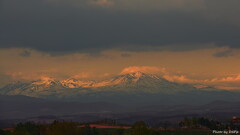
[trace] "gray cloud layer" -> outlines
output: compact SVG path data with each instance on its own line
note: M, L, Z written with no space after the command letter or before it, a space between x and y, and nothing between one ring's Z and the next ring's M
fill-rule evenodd
M201 44L214 43L218 46L228 46L231 48L239 48L240 42L240 21L239 17L240 9L236 6L240 4L240 0L179 0L160 0L156 2L155 0L144 1L130 0L97 0L93 1L89 0L71 0L67 1L59 0L2 0L0 4L0 44L1 48L16 47L20 47L33 48L41 51L52 52L65 52L78 51L87 52L115 48L134 51L153 50L159 47L166 47L174 45L173 50L181 50L201 48Z

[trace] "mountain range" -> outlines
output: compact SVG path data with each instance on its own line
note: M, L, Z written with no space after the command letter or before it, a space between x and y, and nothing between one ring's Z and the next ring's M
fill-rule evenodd
M1 89L1 94L10 95L21 95L37 97L41 95L54 95L52 94L64 96L65 93L66 97L69 93L73 92L73 94L89 93L98 91L103 92L103 91L114 92L134 92L139 93L137 92L156 93L171 93L187 91L196 90L198 89L194 87L186 84L181 84L175 83L159 77L155 75L138 72L133 73L125 74L117 76L107 80L99 81L85 81L73 78L68 79L64 80L56 80L49 78L45 78L40 80L28 82L17 82L7 85Z
M74 78L71 78L63 80L56 80L49 78L28 82L17 82L9 84L4 87L0 89L0 95L22 95L32 97L49 99L58 100L77 101L82 102L97 102L99 101L131 105L142 104L199 104L208 103L217 100L235 101L239 101L240 97L240 93L239 92L219 90L214 88L209 89L209 87L203 88L198 88L188 84L182 84L169 81L163 78L156 75L139 72L135 72L131 73L123 74L105 80L99 81L85 81Z

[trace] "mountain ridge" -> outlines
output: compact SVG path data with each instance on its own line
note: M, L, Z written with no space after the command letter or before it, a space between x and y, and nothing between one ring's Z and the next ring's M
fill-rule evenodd
M53 94L57 94L60 92L64 92L63 89L73 89L77 92L81 93L84 89L88 89L88 92L95 91L93 92L100 91L124 91L145 92L156 93L161 92L165 93L183 91L194 90L198 90L194 87L186 84L182 84L171 82L163 78L158 77L158 76L141 72L133 72L135 73L122 74L114 77L110 79L104 80L98 82L94 81L83 81L78 79L72 78L67 79L58 81L51 78L44 78L41 80L34 81L22 83L18 82L15 84L10 84L1 89L1 93L11 95L30 95L34 93L38 93L46 94L46 92L51 92L46 95Z

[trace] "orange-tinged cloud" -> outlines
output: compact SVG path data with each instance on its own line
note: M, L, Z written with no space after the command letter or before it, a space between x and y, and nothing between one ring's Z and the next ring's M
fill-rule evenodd
M227 76L223 77L216 77L212 79L198 80L199 83L200 81L200 83L212 86L216 87L214 88L229 90L240 90L240 74L236 74L236 75Z
M196 81L191 79L190 79L187 77L183 75L165 75L162 77L169 81L173 82L188 83L192 83Z
M47 76L40 76L40 80L45 81L54 80L54 78Z
M165 72L165 68L160 68L152 66L129 66L131 67L124 68L121 72L120 74L125 74L130 73L137 72L141 71L140 72L148 73L152 73L152 74L156 73L160 73Z
M240 83L240 74L237 74L239 75L225 77L221 78L215 78L210 80L210 82L238 82L239 81Z
M47 85L51 83L51 81L56 80L54 78L46 76L40 76L40 80L42 81L34 82L33 84L41 85L42 84L47 84Z
M163 75L163 79L164 78L169 81L173 82L182 83L190 84L198 88L202 88L207 87L209 86L214 87L218 89L231 90L240 90L240 75L239 75L232 77L225 77L221 78L207 79L206 80L202 79L193 79L188 77L184 75L171 75L165 74L167 75Z
M75 75L72 76L72 78L81 79L85 78L89 78L93 76L93 74L89 72L82 72L82 73Z
M16 80L28 80L26 81L39 80L46 81L54 78L48 76L52 76L50 75L56 72L51 71L53 70L50 71L46 71L30 72L29 73L23 72L6 72L5 74L11 77L11 79Z
M8 75L13 79L19 79L19 76L22 76L24 74L21 72L7 72L4 74Z

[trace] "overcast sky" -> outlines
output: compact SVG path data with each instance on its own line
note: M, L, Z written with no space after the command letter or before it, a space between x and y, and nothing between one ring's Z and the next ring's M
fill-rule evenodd
M203 83L207 85L211 85L228 88L240 88L240 65L239 60L240 36L240 1L238 0L20 0L0 0L0 68L1 86L14 80L23 79L28 80L40 78L42 76L48 76L58 78L65 78L74 76L85 78L101 78L121 73L123 69L130 68L141 70L145 70L160 69L155 71L173 81L181 81L189 83Z

